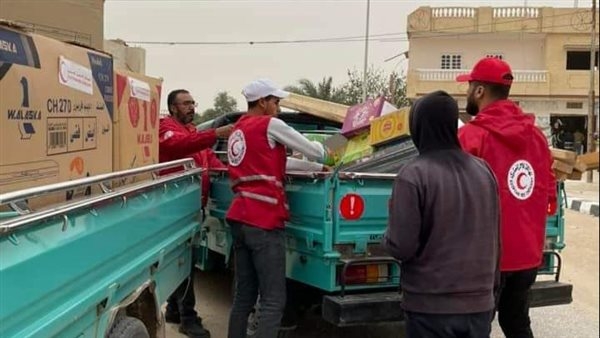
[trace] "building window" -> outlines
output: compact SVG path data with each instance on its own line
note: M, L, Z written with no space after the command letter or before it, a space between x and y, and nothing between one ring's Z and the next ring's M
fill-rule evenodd
M496 58L501 60L505 59L503 58L503 54L499 53L489 53L491 54L486 54L486 57L489 58Z
M461 69L462 67L462 60L461 55L455 54L445 54L441 56L441 69Z
M566 108L569 109L583 109L583 102L567 102L566 104Z
M586 51L567 51L566 60L566 70L590 70L590 50ZM596 52L596 56L594 60L596 68L598 67L598 52Z

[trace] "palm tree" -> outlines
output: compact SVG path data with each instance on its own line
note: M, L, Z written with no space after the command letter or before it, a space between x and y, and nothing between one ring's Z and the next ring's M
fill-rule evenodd
M335 101L336 93L335 89L332 84L332 77L324 77L316 86L313 82L308 79L300 79L297 86L288 86L284 89L290 92L302 95L320 99L330 101Z

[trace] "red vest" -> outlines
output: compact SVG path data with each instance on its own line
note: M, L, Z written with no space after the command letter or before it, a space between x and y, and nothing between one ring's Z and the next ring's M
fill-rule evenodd
M289 219L289 215L284 186L284 182L286 163L286 151L285 146L278 144L272 149L268 142L267 131L271 116L260 116L244 115L236 123L228 141L228 169L234 197L227 213L226 218L263 229L270 230L284 227L284 222Z

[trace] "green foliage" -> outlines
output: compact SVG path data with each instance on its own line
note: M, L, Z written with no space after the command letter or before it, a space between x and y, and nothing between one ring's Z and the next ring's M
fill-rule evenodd
M338 87L334 87L332 77L324 77L317 85L308 79L301 79L297 81L298 85L285 87L285 90L298 94L338 103L348 105L354 105L363 102L363 72L353 69L347 72L348 77L347 81ZM367 71L367 96L372 98L382 95L386 96L389 102L399 107L405 106L409 103L406 97L406 82L404 76L400 76L394 72L389 75L385 75L383 70L374 68L372 65Z
M197 125L201 123L215 118L225 114L237 111L237 102L233 97L229 96L227 92L223 91L218 93L214 100L213 107L206 110L201 114L196 114L193 123Z

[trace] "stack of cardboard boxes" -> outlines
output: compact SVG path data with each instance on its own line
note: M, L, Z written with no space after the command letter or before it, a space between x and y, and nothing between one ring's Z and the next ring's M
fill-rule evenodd
M398 109L386 101L384 97L379 97L374 99L370 99L363 103L350 107L347 112L341 132L347 142L341 141L341 136L337 135L323 142L333 151L337 164L349 164L368 159L374 151L409 135L408 124L408 109L404 108Z
M39 0L35 1L13 0L0 0L0 19L16 22L26 31L43 35L62 41L77 44L99 50L103 49L104 31L104 0Z
M162 80L120 70L114 68L111 55L92 49L65 43L48 37L28 32L21 27L5 22L0 22L0 193L7 192L150 164L158 162L158 113ZM93 193L93 187L82 187L82 189L31 204L35 207Z
M565 150L552 148L551 152L554 160L552 166L556 179L562 181L566 179L577 180L581 180L583 173L589 170L595 170L599 168L599 152L592 152L580 155L578 155L574 152Z

